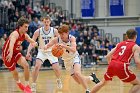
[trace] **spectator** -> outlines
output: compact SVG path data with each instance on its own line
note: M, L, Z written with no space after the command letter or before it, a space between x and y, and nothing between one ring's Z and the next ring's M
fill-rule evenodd
M5 32L3 27L1 23L0 26L0 38L4 35L4 31Z

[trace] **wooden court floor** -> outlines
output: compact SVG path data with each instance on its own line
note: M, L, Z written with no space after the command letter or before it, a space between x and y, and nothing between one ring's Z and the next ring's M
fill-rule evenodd
M40 72L37 83L37 92L35 93L85 93L84 89L74 81L71 77L66 71L67 70L62 70L62 74L63 88L61 90L57 88L56 83L56 78L54 74L53 70L47 70L45 71L40 71ZM0 71L0 93L22 93L17 87L14 81L10 72L8 72ZM106 86L101 89L98 93L128 93L128 92L132 85L128 84L125 84L118 79L119 78L115 77L112 82L111 82ZM92 72L95 72L99 78L101 80L103 77L104 72L105 74L106 66L95 66L92 68L84 68L82 71L82 72L84 75L88 75ZM22 83L23 81L24 83L23 74L21 71L20 74L19 73ZM139 71L133 67L132 66L133 71L138 75L138 73ZM89 85L89 88L92 88L95 84L91 82ZM31 82L31 77L30 80ZM140 75L139 76L140 78Z

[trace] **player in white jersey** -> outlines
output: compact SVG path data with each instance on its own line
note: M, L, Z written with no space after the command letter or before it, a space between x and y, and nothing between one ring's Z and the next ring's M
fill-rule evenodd
M44 48L45 44L49 43L53 38L58 36L59 34L58 35L58 30L52 27L50 27L51 20L49 16L42 18L42 20L44 24L44 26L38 29L34 32L33 39L34 40L36 41L38 37L39 48L38 49L38 53L36 59L36 63L32 73L32 82L33 80L32 87L32 91L36 91L36 82L39 72L40 69L43 63L46 59L48 59L52 65L53 70L54 69L56 77L57 77L57 84L58 88L62 88L62 85L60 77L61 76L61 72L59 67L58 58L53 56L51 52L52 47L51 49L51 47L48 49L44 51L45 50L41 50ZM27 59L31 56L30 53L30 52L33 47L30 45L29 45L26 57L27 57Z
M87 76L83 76L81 73L81 63L80 59L79 54L77 51L76 46L76 38L74 36L70 35L69 34L69 26L65 25L61 25L63 26L60 26L58 30L59 36L60 37L55 37L52 41L45 45L44 50L45 50L54 45L54 44L58 44L62 46L64 48L64 52L62 56L61 56L64 61L65 67L67 71L69 71L74 80L79 84L80 84L86 89L86 93L90 93L90 91L89 91L87 83L92 80L93 82L98 83L100 82L94 73L91 74L93 75Z

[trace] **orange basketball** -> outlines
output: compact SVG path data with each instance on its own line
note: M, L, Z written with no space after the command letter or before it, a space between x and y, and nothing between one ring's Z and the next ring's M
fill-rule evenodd
M54 45L52 48L52 52L53 56L57 57L61 57L64 51L65 50L61 47L63 46L58 45Z

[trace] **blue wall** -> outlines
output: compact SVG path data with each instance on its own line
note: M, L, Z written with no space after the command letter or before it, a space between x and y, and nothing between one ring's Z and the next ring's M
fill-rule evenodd
M137 32L137 38L136 42L140 47L140 27L136 27L135 29Z

